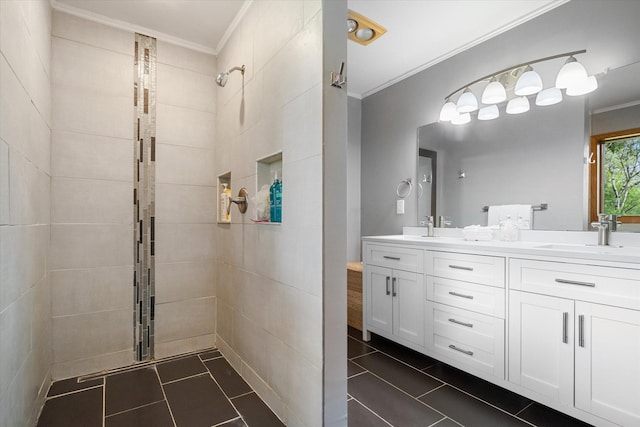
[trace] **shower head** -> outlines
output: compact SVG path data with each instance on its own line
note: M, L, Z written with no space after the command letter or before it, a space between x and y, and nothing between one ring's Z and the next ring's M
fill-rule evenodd
M243 76L245 71L245 66L243 65L239 67L237 66L232 68L227 71L219 73L216 78L216 82L220 87L224 87L226 85L228 78L228 76L231 72L236 71L240 71Z

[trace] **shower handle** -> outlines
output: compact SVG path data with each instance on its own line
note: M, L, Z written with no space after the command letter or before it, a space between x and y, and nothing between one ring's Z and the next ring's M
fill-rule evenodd
M240 212L244 214L246 212L248 205L248 191L243 186L238 193L238 197L230 198L230 202L227 206L227 214L231 213L230 212L231 204L233 203L237 204Z

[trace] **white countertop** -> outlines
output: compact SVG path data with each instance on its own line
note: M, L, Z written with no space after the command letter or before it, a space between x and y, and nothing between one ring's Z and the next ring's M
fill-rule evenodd
M511 242L498 240L482 241L468 241L461 237L439 236L431 237L415 234L404 234L402 235L372 236L362 237L363 241L385 243L397 243L415 245L436 249L445 249L468 250L486 252L508 256L518 255L539 256L559 258L569 258L608 262L632 263L637 265L628 267L635 268L640 268L640 246L600 246L584 243L580 243L574 241L570 243L563 243L564 239L560 241L538 241L520 240Z

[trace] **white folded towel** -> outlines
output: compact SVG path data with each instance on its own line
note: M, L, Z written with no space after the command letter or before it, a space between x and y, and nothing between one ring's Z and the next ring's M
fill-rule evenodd
M501 222L509 218L522 229L531 229L533 221L533 212L531 204L516 204L512 205L500 205L490 206L488 212L488 226L496 225L500 225Z

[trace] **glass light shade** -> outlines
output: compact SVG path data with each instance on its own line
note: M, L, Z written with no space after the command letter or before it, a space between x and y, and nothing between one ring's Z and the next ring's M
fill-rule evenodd
M478 106L477 98L467 87L457 101L457 113L468 113L477 110Z
M456 125L460 125L465 124L470 122L471 118L469 113L464 113L460 114L457 114L451 121L452 124Z
M529 111L530 107L529 102L527 97L524 96L512 99L508 103L506 109L506 114L520 114Z
M514 93L519 96L524 96L531 95L537 93L541 91L543 87L542 80L539 74L529 67L528 66L528 71L522 74L516 83Z
M574 57L570 57L560 70L557 76L555 87L559 89L565 89L581 82L587 79L587 74L586 70Z
M598 85L596 78L592 75L583 81L577 84L570 86L566 89L566 94L569 96L577 96L587 94L597 89Z
M356 30L355 37L359 39L360 40L366 41L370 40L374 37L375 33L373 29L369 28L364 28Z
M478 120L486 121L487 120L491 120L495 119L499 117L499 111L497 105L491 105L486 107L482 108L478 111Z
M352 19L347 19L347 29L348 33L351 33L357 29L358 25L356 21Z
M447 100L445 104L443 106L441 110L439 120L445 122L451 121L456 115L458 115L456 108L456 104L449 100Z
M562 101L563 97L562 98L562 93L560 89L553 87L545 89L538 93L535 103L539 106L547 106L556 104Z
M505 88L500 82L496 81L491 81L484 90L481 98L481 102L487 105L500 103L506 100L507 97Z

